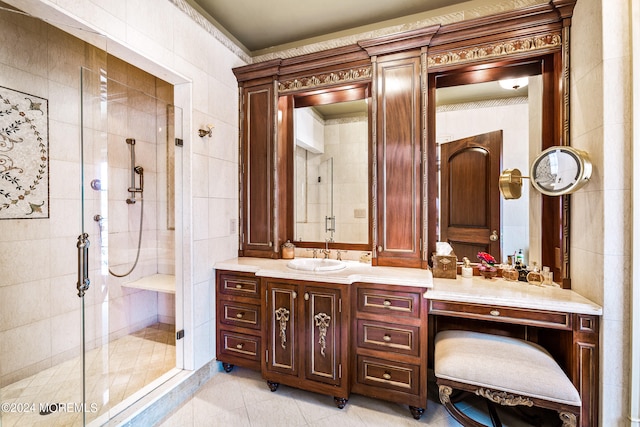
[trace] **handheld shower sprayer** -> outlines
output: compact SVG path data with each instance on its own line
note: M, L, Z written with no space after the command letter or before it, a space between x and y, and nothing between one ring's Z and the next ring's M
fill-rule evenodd
M143 193L143 167L135 165L135 139L131 138L127 138L126 142L130 147L131 169L131 173L130 186L127 190L131 193L130 197L125 200L127 204L136 204L136 193ZM139 186L136 186L136 174L140 176L139 182Z

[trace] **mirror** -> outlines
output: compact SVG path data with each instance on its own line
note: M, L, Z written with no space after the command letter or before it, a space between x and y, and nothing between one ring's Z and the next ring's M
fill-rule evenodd
M294 241L352 243L366 244L368 240L368 187L368 120L367 105L364 100L359 100L312 107L296 108L294 112L295 170L295 220Z
M481 251L491 253L498 262L507 262L507 256L523 253L525 264L536 262L541 268L542 258L540 243L541 196L527 186L522 187L522 198L506 200L499 193L499 174L505 168L517 168L528 172L530 161L542 148L542 109L543 83L541 74L525 77L524 82L510 83L503 88L498 80L484 81L477 83L436 86L436 107L435 122L438 189L437 196L436 241L450 241L459 260L466 256L473 262L478 262L477 253Z
M356 88L357 95L352 94L354 89L333 91L333 97L327 102L316 94L293 95L294 110L293 115L294 175L294 213L293 223L294 243L299 247L324 245L327 240L338 248L366 249L370 247L370 201L369 144L370 146L368 87Z

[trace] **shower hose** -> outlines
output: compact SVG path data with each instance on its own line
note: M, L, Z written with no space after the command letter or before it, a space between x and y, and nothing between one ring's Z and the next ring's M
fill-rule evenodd
M141 242L143 222L144 202L142 193L140 199L141 205L139 231L139 232L136 257L133 265L130 270L123 274L118 274L114 272L109 267L109 273L113 276L121 278L121 277L125 277L131 274L136 267L139 260L140 253L141 247ZM102 234L102 228L100 225L100 234Z

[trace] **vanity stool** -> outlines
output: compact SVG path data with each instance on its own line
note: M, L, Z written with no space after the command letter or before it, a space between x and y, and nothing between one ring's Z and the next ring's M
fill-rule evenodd
M457 330L440 331L435 337L434 369L441 402L452 417L465 427L483 427L484 425L472 419L458 409L450 399L453 389L471 392L505 406L534 406L558 411L563 427L578 426L581 407L581 399L578 391L561 368L547 351L539 345L519 339L482 333ZM491 407L490 414L494 426L501 425L496 413Z

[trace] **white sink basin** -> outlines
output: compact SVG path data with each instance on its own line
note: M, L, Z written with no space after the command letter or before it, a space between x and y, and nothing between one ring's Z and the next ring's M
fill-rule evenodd
M326 271L335 271L343 269L346 267L346 264L342 261L330 259L308 258L299 258L291 261L287 263L287 267L297 270L321 272Z

